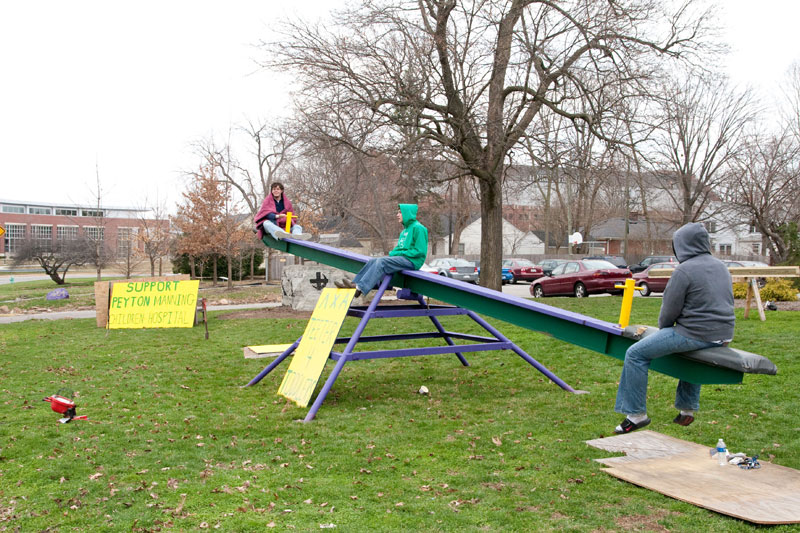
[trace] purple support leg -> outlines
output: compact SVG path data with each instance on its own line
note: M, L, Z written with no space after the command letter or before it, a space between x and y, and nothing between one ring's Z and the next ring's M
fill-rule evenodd
M446 332L437 318L433 316L429 316L435 327L442 336L447 344L451 346L455 344L450 337ZM463 366L470 366L468 362L465 358L461 352L455 352L455 354L461 362ZM418 300L421 306L425 308L424 298L420 295L418 295Z
M286 350L272 362L244 387L248 387L256 384L268 374L276 367L287 357L294 351L299 344L302 337L300 337Z
M381 284L353 334L350 339L340 358L316 398L304 421L308 422L314 419L318 411L341 371L348 359L376 308L382 296L389 285L392 277L391 273L384 276Z
M512 348L510 348L527 362L546 376L563 389L570 392L578 394L584 394L588 392L584 391L577 391L570 386L550 371L544 366L514 344L512 343ZM502 341L511 342L505 336L483 319L473 312L469 310L468 315L488 331Z

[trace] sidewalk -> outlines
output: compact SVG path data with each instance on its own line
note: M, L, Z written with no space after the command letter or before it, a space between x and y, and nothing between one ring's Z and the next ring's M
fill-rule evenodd
M84 311L69 311L14 315L8 315L0 316L0 324L5 324L30 320L47 320L70 319L83 319L96 317L96 312L92 310ZM235 304L227 305L212 305L208 306L207 311L272 308L281 306L282 304L278 302L272 302L268 303Z

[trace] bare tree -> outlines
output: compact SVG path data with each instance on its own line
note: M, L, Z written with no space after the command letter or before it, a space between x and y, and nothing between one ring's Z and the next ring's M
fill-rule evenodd
M719 192L724 179L727 165L735 157L746 126L753 118L757 111L750 91L737 92L729 87L724 79L717 78L705 79L690 77L668 86L667 93L660 102L662 119L654 138L655 149L665 170L657 174L660 188L680 215L683 223L702 220L714 214L712 201Z
M235 148L248 154L246 160L235 156L231 140L221 147L216 145L211 139L205 141L197 147L200 153L215 169L240 195L252 216L257 213L264 198L269 194L270 184L280 178L290 164L293 154L292 150L298 141L297 134L288 123L274 124L268 120L257 122L250 121L245 125L237 128L236 132L246 138L247 142Z
M91 256L90 243L84 239L60 240L54 245L49 241L45 241L28 236L20 242L20 247L14 255L13 264L18 266L30 261L35 261L56 284L63 285L68 271L71 267L84 265Z
M143 261L144 257L143 250L139 249L139 244L137 228L118 228L117 232L116 263L121 266L126 279L130 279L134 271Z
M92 221L92 226L83 226L83 232L82 239L86 242L88 255L86 263L94 266L96 270L96 278L99 282L101 278L102 269L114 260L114 256L107 242L106 227L106 219L103 207L103 192L99 172L99 167L96 163L96 186L92 193L92 200L93 208L90 214L90 218ZM84 210L85 215L88 210Z
M502 242L502 186L509 155L534 119L544 108L584 124L595 134L602 135L603 108L596 106L598 94L613 87L619 98L625 97L632 82L653 72L652 58L660 54L675 57L693 48L703 31L707 14L691 17L686 2L676 13L664 13L663 3L644 0L625 3L576 0L555 3L548 0L491 0L473 3L450 0L363 1L361 6L342 13L334 27L309 26L302 23L288 23L283 38L269 46L277 59L268 63L272 68L292 70L300 79L303 106L355 107L370 111L375 145L388 144L400 137L397 129L412 130L455 154L479 185L482 221L482 285L500 290Z
M162 261L164 257L168 255L172 237L166 205L157 201L152 207L148 207L146 198L137 216L138 226L137 241L141 245L143 253L150 265L150 275L155 277L156 265L158 265L158 276L163 275Z
M744 144L744 148L737 158L730 174L731 182L727 200L741 219L754 225L764 238L765 243L770 252L771 262L780 263L787 260L791 252L791 240L786 231L795 224L793 231L796 233L796 225L800 217L800 142L788 130L779 135L773 136L753 136Z
M794 62L789 70L784 84L784 94L786 105L783 111L784 121L794 136L800 139L800 62Z

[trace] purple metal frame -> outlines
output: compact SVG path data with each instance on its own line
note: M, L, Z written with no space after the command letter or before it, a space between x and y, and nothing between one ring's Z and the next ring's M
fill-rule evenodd
M348 316L362 317L352 337L337 338L335 344L347 344L343 352L331 351L329 358L337 362L317 396L304 421L308 422L313 420L345 364L350 361L399 357L419 356L454 353L464 367L470 365L462 353L471 352L510 349L564 390L578 394L586 392L575 390L540 363L530 356L478 315L470 310L449 306L427 305L421 295L415 294L410 298L417 301L416 305L404 305L378 306L380 298L389 286L392 275L386 275L368 307L353 307L348 310ZM361 336L370 319L379 318L420 317L427 316L433 322L436 332L369 336ZM393 350L353 351L358 342L379 342L399 340L434 338L443 339L447 345ZM465 314L493 336L487 337L447 331L438 320L436 316L456 316ZM256 384L273 370L298 347L302 336L272 362L245 386L249 387ZM452 339L472 341L474 343L457 345Z

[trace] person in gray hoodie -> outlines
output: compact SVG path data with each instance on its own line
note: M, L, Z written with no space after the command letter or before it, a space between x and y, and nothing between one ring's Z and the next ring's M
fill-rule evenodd
M664 291L658 323L660 330L638 341L627 349L616 398L615 411L626 416L622 423L614 429L616 434L629 433L651 423L646 411L648 372L651 360L673 353L679 353L727 344L733 339L735 319L731 276L725 265L712 256L709 234L701 223L689 223L678 229L673 236L673 250L679 262ZM677 386L675 404L679 412L673 422L685 426L691 424L699 407L700 385L680 380Z

